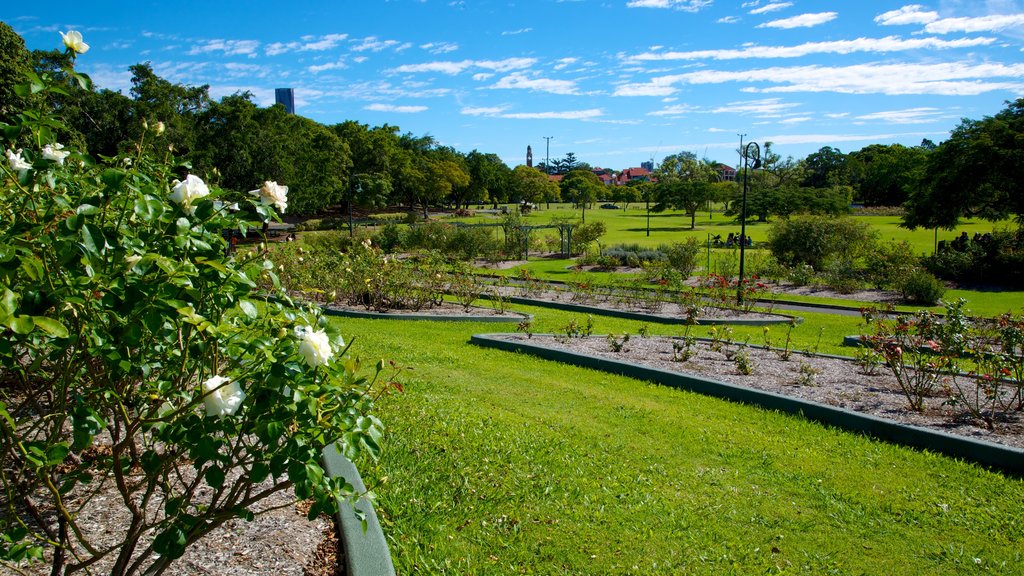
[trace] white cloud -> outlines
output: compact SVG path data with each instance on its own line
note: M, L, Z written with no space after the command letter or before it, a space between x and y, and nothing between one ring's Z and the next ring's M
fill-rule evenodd
M788 145L815 144L826 144L833 145L838 142L869 142L874 143L902 139L932 137L949 133L947 132L912 132L907 133L859 134L803 134L767 136L762 139L766 141L770 141L777 146Z
M556 112L517 113L504 114L500 117L514 119L554 119L577 120L586 120L595 119L604 115L602 109L589 109L585 110Z
M476 81L485 81L493 77L495 75L492 73L477 73L472 76L472 79Z
M810 42L792 46L750 46L740 49L701 50L688 52L644 53L627 57L626 61L698 60L702 59L725 60L759 58L796 58L814 54L848 54L862 52L883 53L916 50L939 50L983 46L995 43L995 38L983 37L946 40L934 37L903 39L897 36L888 36L883 38L860 38L849 40Z
M774 28L789 29L803 27L812 27L826 23L836 19L838 13L834 12L824 12L822 13L810 13L783 19L775 20L764 23L757 26L759 28Z
M713 4L713 0L629 0L626 5L628 8L648 8L671 9L688 12L697 12L704 8Z
M365 106L364 110L380 112L397 113L419 113L428 110L428 107L424 106L401 106L376 103Z
M461 114L473 116L482 116L498 118L517 119L556 119L579 120L594 120L604 115L602 109L593 109L573 111L547 112L532 112L506 113L507 107L465 107L460 110Z
M442 73L452 75L458 74L472 67L482 68L499 72L507 72L512 70L528 68L536 63L536 58L509 58L504 60L496 61L485 60L481 61L467 60L457 61L440 61L416 64L406 64L390 70L394 73Z
M920 24L927 24L939 19L938 12L927 10L924 6L915 4L904 6L896 10L888 11L875 17L874 21L880 25L897 25Z
M533 29L529 27L511 31L505 31L501 32L501 36L517 35L527 33L532 31Z
M726 16L728 17L723 17L715 21L718 23L725 24L731 24L739 22L740 18L736 16Z
M338 62L327 63L320 65L312 65L307 68L308 71L315 74L320 72L339 69L344 69L348 66L342 61L336 61Z
M909 109L877 112L854 117L858 120L865 121L880 121L885 123L900 124L919 124L930 123L937 120L944 114L940 109L928 107L921 107Z
M374 36L369 36L358 41L350 50L357 52L369 51L374 52L380 52L387 49L393 49L397 51L402 51L411 47L412 43L404 43L394 40L381 40Z
M457 43L449 42L440 42L436 43L429 43L421 45L420 48L434 54L442 54L456 51L460 48Z
M800 117L794 117L783 119L778 121L779 124L789 125L803 123L812 120L812 117L802 116Z
M208 41L203 44L193 46L188 53L190 55L196 55L214 52L222 52L226 55L247 55L253 58L260 44L259 41L251 40L224 40L218 39Z
M577 88L575 82L564 80L559 80L543 78L531 78L520 72L516 72L502 78L495 84L489 87L493 89L522 89L566 95L577 94Z
M992 15L976 17L947 18L928 23L925 27L926 32L943 34L953 32L970 32L1001 31L1024 26L1024 13L1012 14Z
M307 43L301 46L300 50L305 51L323 51L330 50L338 46L340 43L348 38L348 34L330 34L319 37L319 39Z
M754 15L767 13L782 10L792 6L793 2L777 2L773 3L770 3L760 7L751 9L748 13Z
M555 70L561 70L569 66L578 62L578 58L566 57L567 58L562 58L556 61L557 62L554 67Z
M659 110L647 113L650 116L678 116L700 111L700 108L686 104L678 104L674 105L668 106Z
M620 96L653 95L665 96L675 92L677 84L703 85L728 83L769 84L765 87L749 86L741 89L748 92L778 93L805 92L833 92L849 94L878 94L897 95L920 94L955 95L976 95L997 90L1024 91L1024 64L983 63L975 65L957 62L934 64L881 64L873 63L839 67L811 66L775 67L736 71L707 69L695 72L653 78L647 83L618 86L614 94ZM1013 81L990 81L999 78Z

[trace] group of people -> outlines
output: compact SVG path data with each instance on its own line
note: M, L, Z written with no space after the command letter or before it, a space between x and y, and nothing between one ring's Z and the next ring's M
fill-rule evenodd
M978 244L985 247L991 240L991 234L987 233L983 234L979 233L975 233L973 238L969 237L967 232L962 232L960 236L948 243L948 247L953 250L962 252L967 250L971 243ZM939 243L940 250L946 248L945 241Z
M752 241L750 238L740 234L729 233L725 241L722 241L721 235L715 235L712 240L716 246L735 247L742 245L749 247L752 246Z

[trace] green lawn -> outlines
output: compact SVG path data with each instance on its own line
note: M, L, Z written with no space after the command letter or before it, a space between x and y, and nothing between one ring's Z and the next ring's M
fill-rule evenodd
M381 462L360 464L367 482L378 495L377 505L399 574L742 574L777 572L809 574L1019 574L1024 560L1024 482L940 456L892 446L788 416L522 355L478 348L467 343L472 333L506 330L495 325L337 319L365 358L388 357L415 368L404 376L405 391L380 400L380 414L389 429ZM821 337L821 351L838 352L840 336L858 331L859 319L813 314L793 332L797 348L811 348ZM534 331L555 332L578 315L540 308L514 307L535 314ZM597 317L595 332L637 332L641 323ZM737 336L760 344L761 329L736 329ZM675 334L681 328L650 324L651 333Z
M680 241L692 236L704 242L710 236L719 235L725 240L729 233L740 234L740 225L733 218L724 216L719 209L711 215L706 212L697 213L695 230L690 230L690 218L680 211L668 211L661 213L652 213L650 217L650 236L647 236L647 213L643 203L634 203L626 210L614 210L595 208L586 210L586 222L597 221L604 222L608 231L601 241L605 246L623 243L635 243L648 246ZM910 241L916 253L931 254L935 243L935 231L923 229L912 231L900 227L900 218L896 216L856 216L858 220L868 222L878 233L880 240ZM545 224L556 218L568 217L579 220L582 211L572 209L566 204L553 204L549 210L544 206L525 217L527 223L535 225ZM970 236L977 232L983 233L1010 226L1011 222L996 224L981 220L965 220L960 227L952 231L938 230L938 240L953 240L963 232L967 232ZM770 223L748 222L747 232L755 244L766 241ZM500 215L478 215L470 218L455 218L451 220L476 223L500 222ZM548 233L557 236L557 232L553 230Z

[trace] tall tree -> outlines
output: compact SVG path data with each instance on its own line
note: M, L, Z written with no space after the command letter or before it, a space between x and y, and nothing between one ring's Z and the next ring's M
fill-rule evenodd
M856 191L856 199L869 206L899 206L905 202L909 193L917 185L914 176L924 166L928 153L926 149L921 147L906 147L898 144L888 145L874 144L849 154L849 169L852 184Z
M30 54L25 47L24 40L8 25L0 20L0 118L6 118L23 107L24 102L14 91L15 86L27 82L27 74L31 69L31 63Z
M940 227L950 229L956 227L962 217L978 217L994 222L1014 215L1019 223L1024 223L1024 195L1021 191L1021 183L1024 178L1024 97L1008 103L1006 108L995 115L978 120L964 119L945 142L928 155L926 164L927 184L912 192L906 206L905 225L909 227Z
M847 156L837 149L826 146L807 156L804 162L804 166L807 171L801 186L812 188L823 188L849 184L849 176L847 166Z

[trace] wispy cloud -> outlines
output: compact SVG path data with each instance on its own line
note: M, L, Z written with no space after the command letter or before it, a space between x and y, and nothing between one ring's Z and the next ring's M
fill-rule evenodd
M440 61L416 64L406 64L390 70L394 73L442 73L450 75L455 75L472 68L481 68L498 72L506 72L532 67L538 60L534 58L509 58L502 60L473 60L451 61Z
M768 13L782 10L793 6L793 2L777 2L773 3L770 3L760 7L751 9L748 13L754 15Z
M377 103L364 106L364 110L379 112L396 113L420 113L428 110L429 108L425 106L405 106Z
M530 78L525 74L520 72L516 72L502 78L495 84L489 87L493 89L521 89L535 91L546 92L563 95L570 95L577 94L578 90L575 82L566 80L560 80L544 78Z
M407 42L404 43L396 40L381 40L374 36L370 36L359 40L354 40L355 44L350 49L355 52L362 52L366 51L375 52L380 52L390 48L396 51L402 51L412 47L412 44Z
M201 44L193 46L188 53L190 55L196 55L217 52L221 52L227 55L246 55L253 58L261 42L253 40L227 40L217 39L207 41Z
M894 124L922 124L934 122L942 118L945 114L942 110L935 108L925 107L887 111L883 111L856 116L855 119L862 121L877 121Z
M592 109L568 111L528 112L507 112L508 107L464 107L459 111L463 115L513 119L552 119L575 120L595 120L604 115L603 110L599 109Z
M319 65L312 65L306 68L308 71L315 74L322 72L331 70L344 69L348 67L344 61L339 61L335 62L327 63Z
M849 40L810 42L792 46L750 46L740 49L727 49L656 53L650 52L627 57L629 61L699 60L703 59L724 60L759 58L796 58L814 54L849 54L861 52L874 53L884 53L915 50L937 50L984 46L996 42L995 38L982 37L947 40L933 37L904 39L897 36L890 36L882 38L860 38Z
M730 102L724 105L708 108L686 104L679 104L670 106L648 113L649 116L679 116L689 114L715 114L748 115L763 118L779 118L801 105L797 103L784 102L779 98L767 98L758 100Z
M728 17L723 17L716 20L717 23L726 24L731 24L738 23L741 19L736 16L726 16Z
M501 32L501 35L504 36L517 35L531 32L533 30L531 27L528 27L510 31L505 31Z
M697 12L713 4L713 0L629 0L626 5L628 8L651 8L670 9L688 12Z
M804 14L788 18L770 21L756 26L759 28L772 28L789 29L805 27L814 27L831 21L837 18L838 14L835 12L824 12L822 13L812 13Z
M421 45L420 48L434 54L441 54L453 52L459 50L459 44L451 42L439 42L437 43L429 43Z
M909 25L916 24L918 25L931 23L939 19L938 13L934 11L928 10L922 5L915 4L901 7L900 9L885 12L875 17L874 21L880 25Z
M696 72L656 77L645 83L620 85L615 90L616 96L666 96L677 92L676 85L702 85L734 82L749 84L743 91L768 93L829 92L852 94L878 94L897 95L920 94L953 95L976 95L997 90L1024 91L1024 64L1005 64L995 63L975 64L949 62L936 64L864 64L841 67L811 66L761 68L749 70L703 70Z
M928 32L942 34L954 32L997 32L1020 27L1024 27L1024 13L992 15L976 17L945 18L927 24L924 29Z

